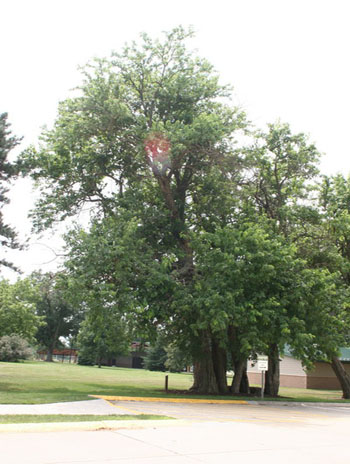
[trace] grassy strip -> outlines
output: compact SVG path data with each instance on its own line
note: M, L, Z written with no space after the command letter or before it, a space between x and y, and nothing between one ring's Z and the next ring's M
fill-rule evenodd
M192 375L184 373L180 374L169 373L169 389L180 392L181 393L164 393L165 372L152 372L141 369L132 369L109 367L100 368L88 366L82 366L71 364L36 362L12 363L0 363L0 404L37 404L76 401L91 399L89 395L150 397L199 398L214 398L210 396L182 394L181 392L189 389L193 381ZM280 388L280 397L273 400L282 401L321 402L345 402L342 398L342 392L333 390L312 390L292 388ZM215 396L216 399L241 399L254 400L260 398L252 398L225 396ZM266 401L272 398L265 398Z
M79 422L102 421L113 421L136 420L163 420L172 419L172 418L165 416L143 414L137 415L62 415L20 415L14 414L16 415L0 415L0 424L8 424L31 423L47 423L70 422Z

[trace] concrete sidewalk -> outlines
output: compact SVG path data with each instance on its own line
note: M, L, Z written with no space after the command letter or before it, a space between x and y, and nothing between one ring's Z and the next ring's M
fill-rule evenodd
M29 415L44 415L48 414L59 415L136 415L137 413L121 407L117 407L108 402L103 399L95 399L93 400L34 405L26 404L8 405L0 404L0 415L10 415L14 414ZM128 428L138 428L147 422L152 422L154 427L158 422L160 427L164 421L157 421L125 420L117 421L113 420L109 421L95 420L97 421L75 422L26 423L12 424L0 424L0 433L43 432L80 431L113 430Z
M87 415L85 414L100 415L130 414L132 413L115 407L103 399L94 399L85 401L67 402L48 404L37 404L33 405L27 404L18 404L14 405L8 404L0 404L0 415L15 414L56 414L79 415Z

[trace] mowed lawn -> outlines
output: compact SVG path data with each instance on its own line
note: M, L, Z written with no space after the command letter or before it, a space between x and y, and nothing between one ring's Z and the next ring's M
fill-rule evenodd
M107 395L130 396L162 397L166 396L177 397L184 395L164 392L165 375L169 375L169 390L188 390L192 384L192 375L184 373L182 374L155 372L139 369L132 369L109 367L94 367L71 364L36 362L8 363L0 362L0 404L35 404L85 400L90 399L89 395ZM280 388L280 399L303 401L341 401L342 391L293 389ZM194 398L200 396L190 395Z
M134 369L107 367L102 368L64 363L29 362L17 363L10 363L0 362L0 404L35 404L57 402L85 400L89 399L89 395L153 396L164 396L165 373L159 372L152 372L140 369ZM169 373L169 389L184 390L190 388L192 381L192 375L185 374L175 374Z

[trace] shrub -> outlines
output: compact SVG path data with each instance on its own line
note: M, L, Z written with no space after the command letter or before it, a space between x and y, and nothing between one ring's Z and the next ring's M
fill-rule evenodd
M78 364L81 365L85 365L92 366L96 364L96 352L94 348L95 347L85 346L81 346L83 347L79 348L78 355Z
M175 343L171 343L165 348L167 356L165 363L165 367L171 372L181 372L185 370L186 366L190 366L193 364L192 357L188 354L188 350L186 351L181 347L177 346Z
M167 356L165 349L158 344L155 345L147 350L147 354L144 358L144 367L149 370L154 371L166 371L165 363Z
M18 335L12 334L14 335L7 335L0 338L0 361L11 362L17 362L20 360L30 359L33 355L33 349L29 345L27 341Z

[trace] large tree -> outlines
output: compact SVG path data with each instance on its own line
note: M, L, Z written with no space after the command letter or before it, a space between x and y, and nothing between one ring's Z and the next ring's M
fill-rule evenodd
M344 294L342 304L340 305L341 313L341 323L335 336L329 340L329 343L324 351L326 359L329 360L342 388L344 398L350 398L350 377L346 372L339 358L339 350L340 346L347 346L350 340L350 310L349 306L350 278L350 177L346 178L341 174L330 177L324 176L324 177L319 189L319 200L322 214L319 228L317 238L314 242L312 257L314 266L322 266L339 273L342 283L346 290L344 290L341 285L339 289L339 295Z
M35 308L37 314L41 319L43 323L39 328L36 335L36 339L39 345L47 350L47 356L46 360L50 362L53 360L53 351L59 346L61 337L68 338L77 335L82 317L82 313L79 308L72 305L69 299L69 293L68 282L66 276L60 273L56 274L49 273L45 274L35 273L31 276L31 280L35 283L37 291Z
M121 206L133 211L135 220L140 222L143 229L143 239L159 264L165 260L171 264L169 274L174 282L186 293L186 286L191 285L195 271L195 260L190 231L213 227L218 222L227 220L227 216L233 208L232 195L236 188L236 176L239 171L240 159L234 149L233 133L245 126L244 113L223 103L230 91L218 84L218 77L210 64L187 51L185 41L191 34L178 27L166 35L165 42L153 41L144 34L141 48L135 44L125 48L121 54L114 54L111 60L101 60L91 63L85 70L85 80L79 96L62 102L54 129L43 134L41 149L28 149L22 157L22 168L31 172L34 179L41 184L41 196L33 220L39 228L49 226L55 219L62 219L79 211L87 203L94 204L96 217L116 217ZM196 382L203 391L218 392L218 383L215 375L210 331L205 327L198 327L196 343L199 347L201 368L195 371ZM146 309L156 297L149 291L143 305ZM164 292L158 284L156 291L160 295ZM195 310L190 318L196 320Z
M8 116L7 113L0 113L0 244L3 249L10 248L15 248L19 247L14 230L4 221L2 207L10 201L7 196L9 181L15 176L16 170L15 172L14 164L9 161L8 156L11 150L19 144L20 139L11 135L10 126L7 120ZM13 264L9 262L2 256L0 256L0 268L3 266L14 268Z
M116 318L127 318L140 327L148 323L149 332L159 325L172 342L184 340L194 363L194 390L209 393L227 393L226 367L229 353L236 372L233 390L238 392L244 383L244 366L250 351L268 351L271 359L271 394L277 394L278 351L285 341L296 338L295 349L300 348L302 339L312 340L303 325L302 314L311 304L318 288L323 292L328 276L308 273L293 247L296 226L309 211L305 203L309 182L315 174L316 149L301 135L293 135L287 125L271 125L268 133L260 136L255 147L249 151L236 148L236 134L247 128L244 113L228 104L229 89L219 85L218 77L210 64L187 51L185 41L191 34L178 27L166 35L164 42L154 41L144 34L141 46L133 44L108 60L96 60L84 69L85 78L78 95L62 103L53 129L43 133L41 147L27 149L20 159L22 170L29 173L41 187L41 196L33 215L35 227L42 229L79 212L82 208L91 207L92 219L89 232L78 229L68 234L69 258L66 266L92 302L99 301L113 309ZM307 302L304 306L299 304L305 296ZM99 318L97 305L94 320Z
M268 125L268 131L257 134L255 145L247 152L251 162L244 193L249 200L250 209L248 214L252 215L252 207L255 215L267 217L269 224L270 232L281 237L285 243L296 243L300 235L305 235L305 228L316 214L309 201L310 193L315 187L315 181L318 173L317 164L320 155L314 145L310 143L304 134L293 134L288 124L277 123ZM279 352L283 338L280 325L276 324L274 331L270 333L270 342L268 350L269 360L269 368L266 374L265 390L267 394L277 396L279 387Z

